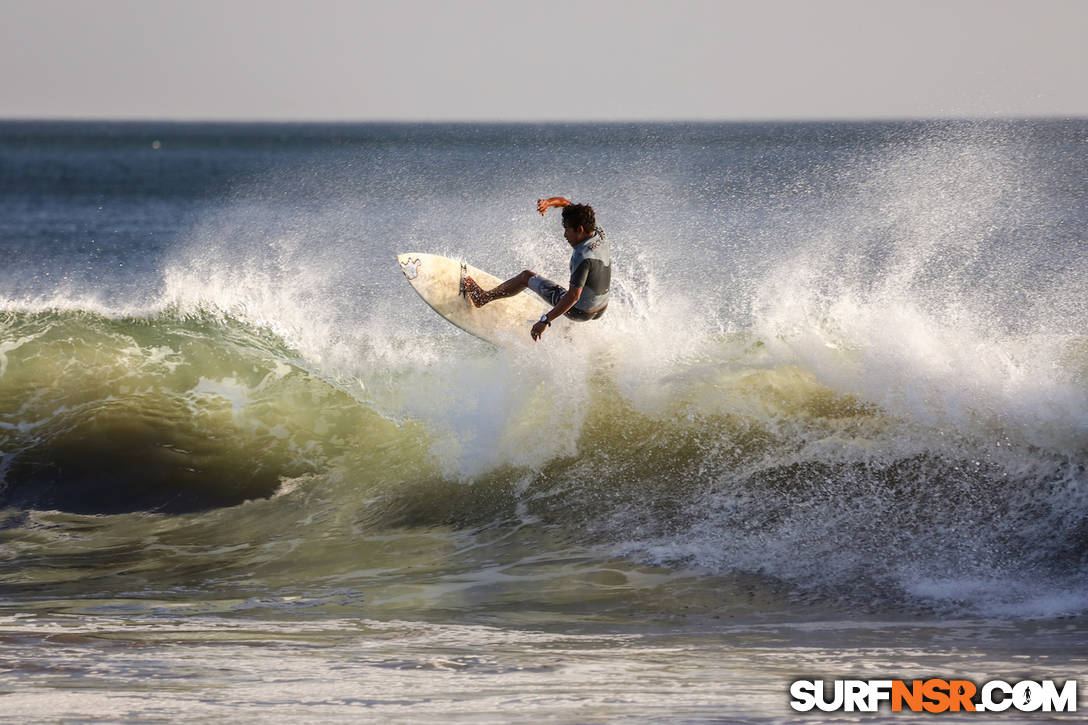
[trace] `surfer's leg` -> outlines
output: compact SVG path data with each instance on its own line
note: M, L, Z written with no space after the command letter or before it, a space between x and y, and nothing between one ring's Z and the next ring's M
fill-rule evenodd
M465 293L477 308L495 300L512 296L521 292L529 286L529 282L536 274L530 270L524 270L523 272L488 291L484 291L471 277L465 277L464 282Z
M529 280L528 287L550 305L554 306L558 304L560 299L565 295L566 289L561 285L541 276L538 275L533 277Z

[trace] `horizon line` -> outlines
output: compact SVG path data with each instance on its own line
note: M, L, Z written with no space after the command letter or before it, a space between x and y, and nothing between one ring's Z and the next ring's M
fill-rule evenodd
M960 114L920 116L806 116L707 118L678 117L672 118L635 118L627 119L605 118L570 119L546 118L539 119L463 118L364 118L298 117L271 118L265 117L176 117L152 116L0 115L0 123L115 123L122 124L159 123L163 124L342 125L551 125L565 126L586 125L700 125L768 123L874 123L1011 121L1034 120L1068 121L1088 120L1088 114L1041 114Z

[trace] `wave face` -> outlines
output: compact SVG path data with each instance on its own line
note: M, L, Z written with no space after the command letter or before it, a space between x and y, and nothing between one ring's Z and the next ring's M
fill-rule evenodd
M367 412L342 391L313 376L274 336L227 320L178 319L164 315L153 318L116 320L78 311L5 315L0 398L3 402L4 497L9 505L87 513L110 513L141 510L176 512L231 505L274 494L283 479L309 474L345 445L336 443L345 431L367 428Z
M24 593L58 590L50 571L66 570L63 592L224 587L234 592L281 591L322 610L350 606L348 591L367 591L371 607L454 610L599 608L610 616L674 616L681 610L801 611L821 605L1029 615L1083 612L1088 604L1088 263L1074 229L1084 229L1083 155L1068 155L1088 134L1083 124L675 127L489 128L362 129L336 158L332 131L278 150L269 140L246 142L270 170L211 155L220 164L245 167L228 198L196 203L190 174L172 207L180 219L154 242L132 240L163 222L156 211L120 205L133 226L99 251L26 241L4 280L0 321L0 536L24 558L2 563L4 582ZM444 324L402 283L393 253L408 247L461 256L496 273L563 268L557 224L532 215L540 189L590 200L618 248L612 304L605 322L522 349L494 349ZM56 192L50 219L86 213L79 196ZM203 158L210 153L195 130L182 147ZM568 192L557 186L568 178L593 179ZM86 192L94 177L67 181Z

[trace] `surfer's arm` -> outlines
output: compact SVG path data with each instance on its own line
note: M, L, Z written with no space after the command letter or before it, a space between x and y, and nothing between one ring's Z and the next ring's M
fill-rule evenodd
M539 321L534 324L531 333L533 339L538 340L550 322L562 316L573 307L580 297L582 291L582 287L573 287L561 297L556 305L545 316L548 322Z
M549 208L570 206L572 202L570 200L563 197L553 197L551 198L538 200L537 207L539 213L543 216Z

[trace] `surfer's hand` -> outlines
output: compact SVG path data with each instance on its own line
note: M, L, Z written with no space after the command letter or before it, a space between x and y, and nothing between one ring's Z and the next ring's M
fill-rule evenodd
M534 324L531 330L531 336L534 341L539 340L543 333L547 328L547 324L539 321Z
M570 205L571 203L568 199L561 197L553 197L551 198L538 200L537 205L538 212L543 216L549 208L556 207L565 207Z

